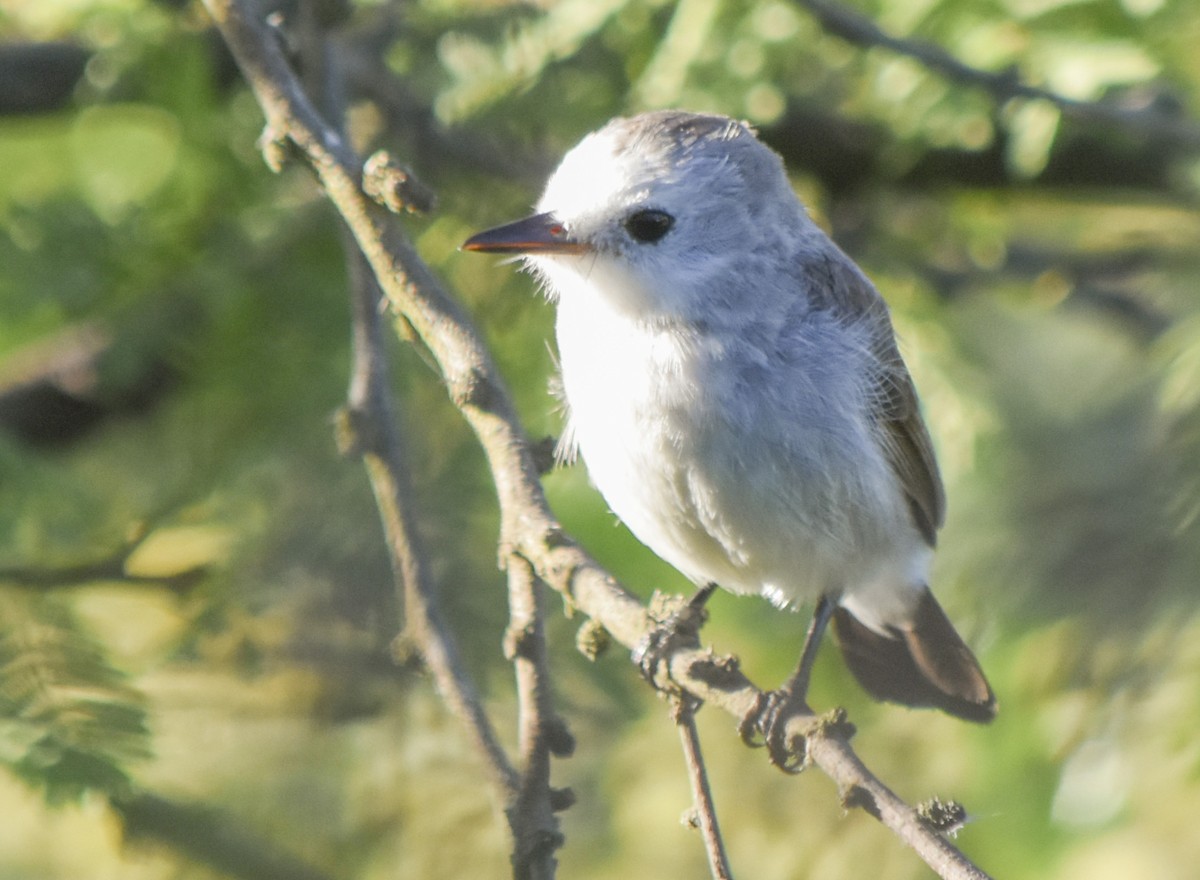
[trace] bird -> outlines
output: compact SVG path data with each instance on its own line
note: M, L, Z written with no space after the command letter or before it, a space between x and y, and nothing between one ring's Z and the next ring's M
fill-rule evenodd
M933 707L965 720L988 723L996 715L997 699L978 662L929 589L930 567L947 504L933 446L885 301L866 275L813 220L791 186L781 157L761 141L750 125L722 115L663 109L614 119L570 149L550 177L532 216L478 233L462 244L465 251L517 255L555 305L558 358L567 417L559 452L566 459L578 453L608 506L642 543L698 586L697 607L719 586L733 593L763 596L782 609L816 605L797 669L778 693L785 704L804 703L818 645L830 620L849 671L872 698L914 707Z

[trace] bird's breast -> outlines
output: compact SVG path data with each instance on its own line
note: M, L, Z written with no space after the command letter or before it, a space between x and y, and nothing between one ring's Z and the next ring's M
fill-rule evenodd
M694 498L694 479L702 469L696 446L718 417L711 409L714 399L701 384L710 343L690 330L639 321L598 304L565 299L560 301L557 330L564 390L569 408L569 430L599 491L612 509L643 543L694 580L716 579L713 566L723 567L727 555L707 530Z
M570 411L570 427L597 484L606 495L636 474L644 477L647 469L669 472L678 457L679 445L687 442L704 401L698 383L696 357L684 335L650 328L605 309L586 309L565 301L560 304L557 332L564 388Z
M877 442L873 439L858 384L829 371L827 345L810 348L798 334L787 357L750 343L745 333L637 319L597 298L562 296L557 329L564 388L570 411L570 428L593 481L610 506L640 540L695 582L714 581L736 592L761 592L782 603L796 603L867 578L909 551L892 540L907 510Z

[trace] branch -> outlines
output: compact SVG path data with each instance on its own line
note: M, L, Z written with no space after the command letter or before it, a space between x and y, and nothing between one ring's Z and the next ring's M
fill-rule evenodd
M362 164L343 138L324 124L300 88L267 27L248 13L242 0L204 0L265 113L273 158L278 159L289 144L304 156L352 232L391 305L411 326L436 362L450 396L480 440L495 480L501 515L500 558L505 568L528 562L535 575L605 627L617 641L632 650L658 625L641 603L623 588L563 532L551 513L540 486L531 443L520 426L512 401L477 331L385 213L360 190ZM808 754L843 790L845 802L867 808L945 878L986 878L984 874L868 772L848 745L846 725L830 725L798 709L786 728L800 738L808 734ZM741 720L764 698L730 658L719 658L694 646L672 650L664 660L674 684L695 698L713 703Z
M124 584L163 588L182 594L200 584L210 571L212 564L210 560L198 561L175 571L158 574L145 574L129 570L130 561L146 540L155 533L157 526L176 510L169 506L137 522L124 545L104 556L87 561L63 565L0 567L0 584L30 591L48 591L84 587L100 581L112 581Z
M574 744L552 708L540 582L527 564L508 565L510 622L505 641L506 653L516 668L520 729L520 774L512 767L497 738L457 654L455 643L437 614L426 558L417 541L416 519L407 500L413 497L387 380L387 365L380 318L381 293L356 244L346 241L353 290L354 366L347 413L353 424L354 443L366 463L385 529L407 620L405 637L413 642L433 673L442 694L471 734L507 806L505 811L514 840L514 877L549 880L555 875L554 853L563 841L554 812L570 805L570 792L557 792L550 787L550 755L569 755Z
M14 567L0 568L0 583L32 591L46 591L88 586L99 581L114 581L129 585L161 587L183 594L200 583L208 571L208 564L200 564L182 571L160 576L129 573L126 569L127 561L133 550L122 550L115 554L94 561L58 567Z
M353 369L347 407L341 414L339 431L343 452L357 452L364 462L384 527L386 542L405 616L404 638L416 646L446 703L464 725L504 801L513 797L518 783L517 774L503 750L461 661L452 638L437 612L432 581L416 528L410 500L414 496L405 465L407 457L387 384L387 365L380 318L381 293L357 246L348 241L347 258L351 279L353 338Z
M553 711L544 621L543 584L527 561L510 558L508 567L510 622L505 641L505 653L514 664L517 682L519 734L522 774L518 792L508 811L508 819L515 838L513 858L514 877L547 880L555 875L554 853L563 843L555 812L570 806L574 799L569 790L554 790L550 784L550 756L567 757L573 752L574 742L564 723Z
M505 811L514 840L514 877L547 880L554 876L554 853L563 841L554 812L570 805L569 793L557 792L550 787L550 756L570 754L574 743L552 709L540 584L529 565L509 564L509 600L511 618L506 638L506 652L516 668L520 726L520 774L511 766L457 654L455 643L436 612L431 577L416 532L416 520L411 508L412 489L406 477L405 456L387 382L386 352L381 333L380 292L356 245L348 241L347 255L353 281L354 367L347 414L353 413L353 437L366 465L384 525L407 622L405 633L431 670L443 696L473 738L507 807Z
M1032 179L1014 169L1009 159L1002 120L996 121L997 133L983 148L921 146L915 154L913 144L901 143L886 125L841 116L812 100L790 99L785 114L761 130L762 139L782 156L789 168L807 170L834 198L883 184L923 190L949 185L977 188L1033 187L1092 192L1098 189L1134 190L1158 196L1170 204L1192 205L1195 197L1177 166L1187 162L1183 150L1148 139L1113 138L1109 127L1076 125L1071 129L1063 128L1044 166ZM911 160L898 167L894 161L897 154L911 155Z
M1048 89L1023 82L1015 71L992 72L973 67L961 61L938 45L923 41L899 38L887 33L869 18L829 0L794 0L810 12L827 32L861 47L881 47L913 59L952 82L982 89L1000 103L1016 98L1047 101L1069 117L1116 126L1150 137L1167 141L1194 152L1200 148L1200 124L1163 112L1155 107L1131 108L1108 102L1096 102L1073 99Z
M703 759L700 741L694 717L696 706L689 697L677 697L674 702L672 713L680 735L689 777L693 791L693 820L703 837L711 871L714 880L732 880L732 873L725 850Z
M337 427L339 446L344 454L357 454L364 463L384 529L386 543L406 626L400 641L414 645L451 711L459 718L485 764L494 787L505 802L512 800L519 780L504 751L461 660L454 641L438 614L432 577L418 533L404 439L388 385L388 360L381 318L382 292L352 235L345 229L342 236L351 298L352 366L346 407L340 412ZM343 137L344 104L341 68L326 36L326 25L316 13L315 4L301 4L297 30L309 93L315 95L338 129L333 134ZM385 195L395 199L398 191L394 186Z
M470 733L506 806L505 812L513 838L513 873L518 879L553 880L556 864L554 855L562 841L555 813L555 795L550 786L550 754L569 753L571 744L551 705L540 584L527 566L509 565L509 603L512 615L505 646L517 673L522 773L518 776L501 747L480 700L461 663L454 640L440 620L425 555L419 543L405 451L387 380L388 370L381 318L382 294L359 248L348 232L342 237L351 280L354 365L344 426L352 424L350 443L364 459L382 518L407 625L405 633L430 668L444 698ZM344 135L340 97L341 71L325 37L324 28L309 16L299 28L310 55L324 62L305 66L309 76L322 75L308 93L326 95L323 104ZM415 210L414 193L425 202L433 198L405 173L392 169L385 157L368 162L367 191L393 211Z
M1047 271L1059 273L1069 286L1066 302L1083 306L1109 318L1135 340L1148 343L1158 338L1174 325L1171 316L1143 295L1144 285L1140 276L1154 268L1161 269L1183 260L1183 255L1141 246L1106 252L1084 252L1056 250L1037 243L1015 242L1007 245L1004 262L996 268L943 268L909 262L911 270L924 278L941 298L954 298L973 285L1000 277L1011 277L1031 282Z

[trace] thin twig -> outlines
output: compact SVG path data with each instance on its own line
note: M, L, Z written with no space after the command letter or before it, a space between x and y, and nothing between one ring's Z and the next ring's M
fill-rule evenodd
M176 504L167 504L157 512L147 515L135 524L123 546L99 558L73 564L36 566L29 565L0 568L0 581L7 586L34 591L49 591L83 587L102 581L113 581L128 585L165 588L182 594L202 583L212 568L212 560L195 560L189 565L174 571L158 574L140 572L135 565L131 567L140 548L176 511Z
M165 588L176 592L183 593L198 585L207 574L210 567L208 563L199 563L183 570L162 575L143 574L126 570L133 551L124 549L114 554L94 561L58 567L44 567L22 566L0 569L0 581L9 586L34 591L47 591L89 586L99 581L115 581L123 584Z
M327 128L313 109L263 23L247 13L243 0L204 0L262 107L272 137L290 143L304 156L355 237L391 305L415 331L436 362L449 395L479 439L495 480L501 515L501 561L508 565L521 558L530 562L536 576L605 628L618 641L632 651L657 625L642 603L623 588L563 532L551 513L541 489L532 448L517 419L513 403L477 331L385 213L361 193L361 162L339 134ZM843 735L812 729L816 718L797 715L788 722L798 736L810 735L809 751L815 763L846 791L864 791L863 798L847 798L847 802L865 806L947 880L981 880L987 876L939 834L921 823L915 813L863 767ZM764 696L737 668L736 663L694 648L678 647L665 652L673 680L690 695L720 707L741 720Z
M437 613L432 578L416 529L404 445L386 379L387 365L379 313L382 300L377 283L353 242L346 249L351 282L353 335L353 368L347 408L341 421L344 447L362 455L385 531L387 545L405 613L405 637L416 645L444 700L464 725L486 765L504 801L510 799L518 788L518 777L498 739L447 630Z
M455 643L440 618L427 559L418 534L404 438L388 380L388 359L381 313L385 299L350 230L343 228L342 239L351 297L352 366L346 406L337 425L342 451L359 454L365 465L379 511L405 623L404 639L416 648L448 706L460 720L486 765L502 801L512 800L517 786L516 772L505 753L460 658ZM295 32L305 68L306 90L322 108L330 127L344 136L345 95L340 60L331 49L326 29L310 2L300 6Z
M1114 125L1148 136L1169 140L1193 151L1200 147L1200 126L1190 120L1171 115L1154 108L1132 108L1109 102L1099 102L1074 99L1048 89L1025 82L1013 71L992 72L966 64L938 45L924 41L900 38L887 33L868 17L830 0L794 0L797 4L810 12L827 32L861 47L881 47L916 60L929 69L958 84L983 89L1000 102L1016 98L1050 102L1067 116Z
M510 622L506 638L506 653L514 663L517 682L520 763L521 771L519 790L509 809L509 823L515 838L513 859L514 877L532 880L549 880L555 875L556 861L553 855L562 843L555 811L566 803L557 803L550 782L550 760L552 754L569 755L573 745L564 725L554 712L544 626L543 586L528 563L521 560L511 560L508 567Z
M695 823L703 838L713 880L733 880L718 821L701 749L701 745L695 719L695 702L689 697L678 697L673 701L672 714L679 731L689 777L693 793Z

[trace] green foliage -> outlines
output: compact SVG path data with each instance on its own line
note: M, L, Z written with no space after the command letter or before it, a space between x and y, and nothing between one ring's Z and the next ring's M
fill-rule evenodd
M143 700L110 664L103 646L89 636L65 608L53 599L0 595L0 722L0 760L11 771L30 784L44 790L48 803L57 804L80 797L88 789L113 794L124 793L129 783L126 764L149 757L150 737Z
M342 55L386 64L346 75L351 133L363 152L384 145L439 191L437 214L403 221L421 252L466 304L490 341L532 435L554 435L561 425L550 396L552 315L523 274L455 250L470 232L526 212L561 151L612 115L669 104L748 117L787 159L800 194L888 297L936 439L949 488L950 520L940 542L936 590L981 657L1002 700L999 720L986 730L868 702L829 649L818 663L813 705L849 708L866 761L911 801L960 799L972 815L958 842L998 877L1189 877L1200 853L1188 821L1200 782L1193 732L1200 715L1200 619L1194 602L1200 547L1200 262L1195 143L1070 115L1043 100L1000 100L890 49L855 46L826 32L802 1L574 0L546 3L358 3L337 36ZM505 875L504 831L468 746L422 677L394 664L389 643L401 626L377 516L360 466L337 457L331 423L348 379L348 313L339 225L303 167L269 175L255 146L263 120L196 6L135 0L24 3L0 18L5 40L71 40L93 54L69 106L43 115L0 118L0 753L0 812L24 815L30 785L48 802L156 803L144 790L214 810L212 829L244 822L308 865L338 865L337 877ZM848 6L895 36L930 42L984 71L1005 71L1074 99L1158 110L1179 123L1200 118L1199 12L1193 0L880 0ZM564 877L703 873L699 842L675 826L688 798L674 736L660 706L618 656L588 664L574 653L576 620L550 620L558 701L581 746L554 774L579 796L565 816ZM506 617L495 560L496 506L480 453L418 352L398 342L390 352L422 527L445 612L505 737L511 730L511 670L499 654ZM825 781L784 779L733 740L727 720L706 712L700 715L735 872L755 877L925 877L918 862L864 816L843 817ZM545 487L565 526L637 592L687 587L620 528L577 466L548 474ZM794 662L804 623L753 600L718 595L704 636L764 684L781 680ZM0 834L0 875L127 874L130 857L98 834L76 849ZM10 428L9 395L41 375L39 413L66 394L86 416L51 443ZM102 820L69 807L35 816L51 839L81 839ZM174 877L205 859L181 849L145 874Z

